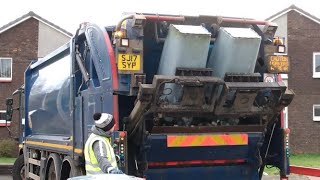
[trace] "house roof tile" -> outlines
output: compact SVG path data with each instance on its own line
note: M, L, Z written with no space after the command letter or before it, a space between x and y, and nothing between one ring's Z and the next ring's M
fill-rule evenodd
M60 27L47 20L36 14L32 11L31 11L26 14L16 19L1 27L0 28L0 34L13 27L27 20L27 19L34 18L49 26L66 35L67 36L71 37L72 35L73 34Z

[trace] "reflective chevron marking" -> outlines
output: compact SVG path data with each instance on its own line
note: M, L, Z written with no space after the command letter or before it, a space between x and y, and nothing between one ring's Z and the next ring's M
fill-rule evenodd
M238 145L247 145L248 143L248 134L213 134L207 135L209 134L203 134L199 135L168 135L167 138L167 147L183 147L204 146L219 146Z

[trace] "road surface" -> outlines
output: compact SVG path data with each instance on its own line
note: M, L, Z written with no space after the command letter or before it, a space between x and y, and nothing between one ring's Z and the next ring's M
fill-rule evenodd
M311 177L299 175L293 175L295 174L289 176L289 180L320 180L320 177ZM279 180L279 175L273 175L271 176L263 176L262 180Z
M3 180L12 180L12 179L11 175L0 175L0 179Z

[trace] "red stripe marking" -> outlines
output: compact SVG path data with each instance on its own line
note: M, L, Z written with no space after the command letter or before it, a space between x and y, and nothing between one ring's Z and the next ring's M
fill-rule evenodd
M150 21L183 21L186 19L182 16L166 16L150 15L145 15L145 18Z
M320 177L320 169L318 168L305 167L299 166L290 166L290 173L305 175L312 176Z
M186 166L195 165L210 165L227 164L238 164L247 162L244 160L246 159L233 159L231 160L199 160L181 161L176 161L158 162L148 162L148 167L152 167L169 166Z
M243 145L248 144L248 135L246 134L220 134L218 135L196 135L176 136L167 136L167 147L183 147L202 146L209 146L238 145Z
M115 121L115 130L119 130L119 122L118 107L118 97L117 95L113 95L113 114Z
M173 142L176 138L175 136L167 136L167 146L168 148L170 144L171 146Z
M207 146L213 145L217 145L217 144L210 136L208 137L209 136L205 137L205 138L202 143L203 144Z
M193 140L198 137L195 136L185 136L184 135L183 140L180 144L179 142L180 146L184 147L192 145Z
M209 138L213 146L214 145L215 147L215 145L219 145L219 143L215 140L216 139L212 136L207 137Z
M246 144L248 144L248 135L246 134L240 134L242 141L243 142Z
M167 140L168 145L173 145L174 141L179 137L175 136L169 136L168 135Z
M118 89L118 76L116 64L114 52L110 41L109 36L107 32L104 32L105 39L109 54L110 61L112 74L113 86L114 89Z
M235 145L236 144L234 140L230 137L232 135L227 135L223 134L225 135L220 135L221 137L225 142L225 144L230 145Z
M118 88L118 76L116 64L114 53L110 40L109 36L107 32L104 32L105 42L107 46L109 54L108 53L109 57L111 66L112 78L112 82L113 90L117 90ZM117 95L113 95L113 114L115 121L115 129L118 130L119 128L119 122L118 105L118 97Z

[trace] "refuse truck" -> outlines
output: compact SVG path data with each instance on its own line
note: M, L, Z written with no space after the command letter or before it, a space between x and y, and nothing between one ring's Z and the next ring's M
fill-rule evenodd
M282 116L282 110L291 103L294 93L278 78L280 73L288 73L290 69L289 57L283 53L286 47L282 44L275 44L273 40L278 25L270 22L251 19L211 16L183 16L140 13L125 14L117 25L101 27L91 23L82 23L70 42L52 52L43 58L33 61L25 71L25 84L15 93L22 97L20 103L14 103L11 98L7 99L7 119L12 120L13 106L19 106L22 131L20 139L20 155L14 164L13 173L14 179L66 179L72 177L85 175L84 145L94 123L92 117L95 112L103 112L112 114L116 122L116 130L111 137L119 168L128 175L154 180L161 179L261 179L265 166L276 166L280 172L280 178L285 179L289 173L289 160L288 134ZM265 82L266 73L274 80Z

